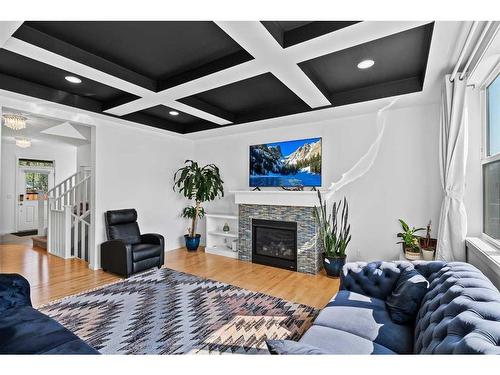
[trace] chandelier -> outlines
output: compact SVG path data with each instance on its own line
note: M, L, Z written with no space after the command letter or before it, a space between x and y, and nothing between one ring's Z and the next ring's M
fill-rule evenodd
M27 118L21 115L13 114L5 114L4 116L3 114L4 125L14 130L18 130L26 128L26 126Z
M27 148L31 146L31 140L26 138L16 138L15 140L16 146L20 147L21 148Z

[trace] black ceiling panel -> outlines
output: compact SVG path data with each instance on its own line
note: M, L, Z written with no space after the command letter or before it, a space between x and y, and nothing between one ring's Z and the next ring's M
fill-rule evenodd
M425 75L433 27L432 23L426 25L350 48L298 64L309 77L331 101L333 105L342 105L396 95L422 90ZM357 64L364 59L371 59L376 62L371 68L362 70L357 68Z
M204 92L193 96L181 99L180 101L191 106L198 108L199 103L205 103L213 107L219 108L226 112L233 114L235 123L239 123L259 120L267 118L277 117L302 112L310 110L309 106L305 103L269 72L261 75L240 81Z
M126 97L130 100L137 98L118 89L81 77L83 83L79 84L72 84L65 79L66 76L74 74L17 54L0 48L0 73L40 85L63 92L94 100L103 103L109 101L115 100L122 97ZM0 86L2 85L2 81L0 81Z
M194 131L205 130L217 127L217 125L205 120L196 117L184 112L162 105L159 105L124 116L123 118L147 124L156 127L168 130L172 130L181 133L188 133ZM179 112L177 116L169 114L170 111L174 111Z
M42 43L43 47L60 54L71 53L74 58L76 54L85 64L113 70L106 72L119 76L125 74L120 68L130 71L129 76L136 74L156 82L173 80L177 84L183 79L175 78L180 75L185 80L193 79L189 74L197 75L204 74L252 59L252 57L213 22L209 21L28 21L16 32L15 37L37 45ZM78 54L68 48L63 48L58 40L69 46L73 46L86 53ZM142 86L150 88L150 84L143 80ZM102 59L110 63L105 65ZM203 73L196 73L199 68ZM48 36L52 41L47 40Z
M251 60L251 56L212 21L163 21L153 22L131 21L30 21L23 24L13 36L26 42L153 91L163 90ZM423 87L433 29L431 23L420 27L299 63L301 69L331 102L332 107L421 91ZM184 134L222 127L211 122L180 111L178 116L169 115L170 107L159 105L122 116L114 116L103 111L137 99L134 95L81 76L82 84L70 84L63 77L74 74L0 48L0 88L70 106ZM184 104L227 120L232 125L316 110L311 108L270 72L179 99ZM348 27L359 21L261 21L283 49ZM365 59L373 59L376 65L366 70L357 69L357 64Z
M307 41L325 34L333 32L360 22L361 21L260 21L283 48L284 48Z

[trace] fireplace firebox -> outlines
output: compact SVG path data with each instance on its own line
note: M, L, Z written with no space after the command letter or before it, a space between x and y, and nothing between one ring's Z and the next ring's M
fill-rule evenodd
M257 219L252 219L252 262L296 271L297 269L297 222L278 221Z

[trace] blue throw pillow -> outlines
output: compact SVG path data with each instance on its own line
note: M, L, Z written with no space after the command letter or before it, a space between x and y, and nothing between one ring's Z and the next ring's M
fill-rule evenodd
M323 354L328 354L320 349L313 346L289 340L267 340L266 342L268 349L271 354L286 355L300 355Z
M390 315L391 319L394 323L406 325L414 323L417 314L423 298L427 292L429 284L427 280L419 272L414 269L409 270L404 270L401 274L391 294L386 298L386 305Z

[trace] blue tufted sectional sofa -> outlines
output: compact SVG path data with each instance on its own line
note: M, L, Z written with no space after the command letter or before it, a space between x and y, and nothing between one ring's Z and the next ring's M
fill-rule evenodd
M397 262L347 263L343 270L340 291L321 312L310 329L304 334L299 343L304 347L295 353L306 354L461 354L500 354L500 293L482 273L470 264L456 262L446 263L438 261L426 262L421 261L413 262ZM385 302L391 293L402 271L414 269L426 278L429 284L413 324L397 324L392 321Z
M100 354L98 352L54 320L38 311L32 307L30 297L30 286L28 281L19 274L0 274L0 354Z

